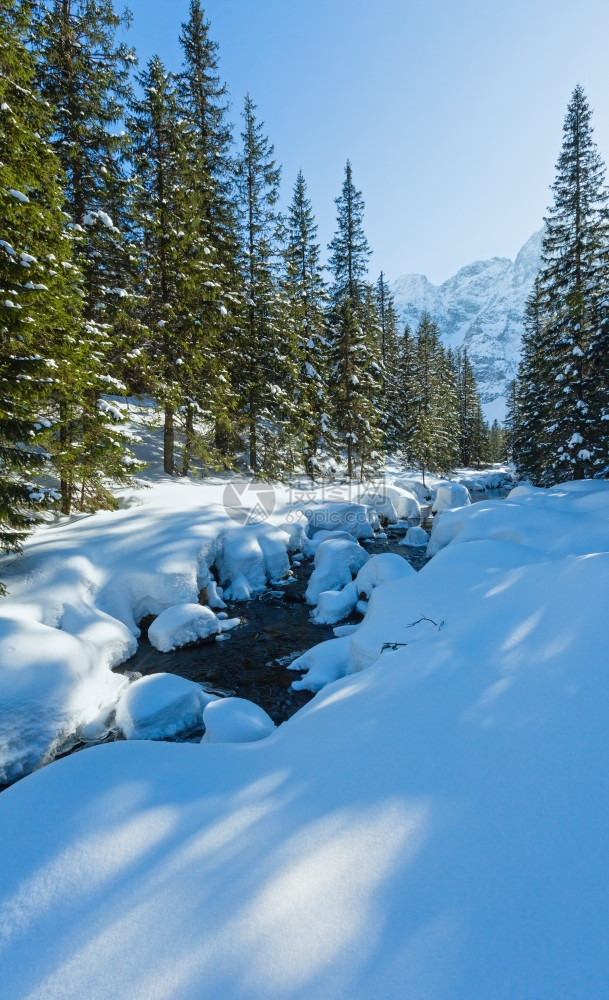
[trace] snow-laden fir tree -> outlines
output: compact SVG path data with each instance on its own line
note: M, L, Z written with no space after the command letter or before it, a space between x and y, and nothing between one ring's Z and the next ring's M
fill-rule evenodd
M17 549L32 519L33 496L40 496L32 481L44 462L44 449L38 445L49 393L57 371L57 362L48 349L58 340L58 331L79 327L81 304L72 269L62 266L71 262L72 241L65 229L61 169L49 141L52 128L50 109L34 88L34 61L25 44L31 26L29 5L0 0L0 211L2 219L2 237L0 241L0 549Z
M417 328L415 355L415 393L413 426L409 444L412 461L420 468L424 482L426 471L441 474L448 472L458 462L458 402L456 380L446 352L441 344L438 327L425 312Z
M597 391L599 376L599 346L607 331L607 292L609 285L607 226L607 192L604 184L605 170L592 135L591 111L582 88L578 84L573 93L563 125L563 141L553 187L554 201L547 216L537 294L542 333L534 335L544 356L538 360L532 357L533 339L527 344L527 357L521 373L521 395L525 424L539 441L538 455L530 465L536 481L587 477L606 463L599 433L605 400ZM541 398L544 411L537 433L533 425L532 401L536 395Z
M237 338L232 335L241 322L243 305L239 261L240 247L233 187L233 170L230 156L232 136L227 119L226 88L218 75L218 45L210 36L210 25L199 0L190 0L188 21L182 24L180 39L183 55L183 68L178 78L182 113L189 123L192 146L190 162L191 174L189 185L196 199L199 234L213 274L212 280L201 282L197 293L200 298L208 300L207 307L202 309L203 337L208 340L210 360L213 352L217 378L214 386L209 386L207 410L214 423L215 458L231 462L235 442L231 433L231 416L237 401L236 395L230 391L229 373L239 362ZM182 471L188 467L188 454L198 438L194 435L194 407L187 404L185 413L186 441Z
M400 421L399 409L398 362L398 318L393 297L383 272L381 272L375 286L375 294L380 342L380 351L383 371L382 410L382 425L385 450L389 452L393 450L393 441L395 436L396 422Z
M242 148L236 163L236 182L242 241L242 262L245 302L243 321L238 344L239 354L232 377L239 395L250 468L254 473L276 474L290 456L285 444L289 441L289 423L294 410L289 391L295 380L297 361L285 312L286 304L281 287L280 219L276 209L279 193L280 169L274 160L274 149L264 132L264 124L256 119L256 106L247 94L243 114Z
M462 466L469 467L480 464L486 460L488 447L488 434L483 415L476 379L466 349L459 349L452 358L452 367L455 375L457 392L458 422L458 436L459 462Z
M331 378L334 389L334 421L337 440L346 455L348 477L352 478L357 470L361 477L378 469L382 444L381 413L383 380L379 341L378 319L373 291L368 281L368 259L371 253L363 227L364 202L361 193L354 186L351 164L347 161L341 194L337 199L337 230L329 246L330 254L329 266L333 280L330 290L331 306L329 315Z
M293 337L295 355L298 363L294 370L295 379L291 393L294 409L290 430L300 461L293 464L302 464L307 474L314 479L322 475L323 459L334 456L336 447L334 442L330 415L331 403L327 350L326 309L327 297L317 238L317 228L303 173L299 170L286 220L285 271L284 288L288 306L287 310Z
M59 450L61 457L62 508L66 513L74 503L84 507L112 501L105 480L124 481L130 459L128 441L117 427L123 415L118 404L104 402L103 393L127 392L122 376L134 333L129 313L131 299L130 274L134 264L131 244L120 229L128 225L125 203L126 181L123 166L127 140L121 125L130 91L129 74L135 59L132 49L115 41L116 31L129 25L129 15L117 16L110 0L49 0L32 6L37 10L31 44L36 57L38 86L54 108L53 145L64 170L64 204L78 236L74 257L81 274L85 325L74 348L81 374L80 393L70 393L60 403Z
M138 78L142 96L133 102L129 120L134 168L132 183L132 211L140 234L139 279L142 323L147 327L147 353L153 378L149 388L162 404L164 417L163 460L165 474L187 473L195 449L204 460L213 460L211 443L206 452L203 438L195 435L195 417L208 425L210 436L213 432L213 404L223 377L215 351L222 324L222 286L216 279L215 257L204 230L205 199L197 185L194 170L193 132L189 119L183 115L177 78L166 71L158 56L154 56ZM177 432L180 425L186 430L181 457L177 450Z
M391 401L391 408L388 418L388 450L398 455L405 464L411 464L413 460L411 445L417 411L418 393L417 388L416 341L408 324L406 324L403 333L398 339L397 354L395 364L395 399Z

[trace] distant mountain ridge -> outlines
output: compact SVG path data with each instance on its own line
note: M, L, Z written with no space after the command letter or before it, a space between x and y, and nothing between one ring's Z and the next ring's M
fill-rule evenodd
M504 257L470 263L438 287L432 284L423 274L404 275L393 282L391 288L399 316L415 330L423 313L427 311L437 323L445 346L455 348L462 345L466 348L476 375L486 416L490 420L504 417L507 386L516 374L520 355L525 303L531 291L540 263L543 230L539 230L528 239L513 261Z

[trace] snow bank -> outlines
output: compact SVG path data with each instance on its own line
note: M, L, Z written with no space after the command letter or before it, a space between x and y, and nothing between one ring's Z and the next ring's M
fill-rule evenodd
M339 590L351 581L353 577L370 557L367 552L352 538L329 538L322 542L317 549L314 560L314 570L310 578L305 597L307 603L315 605L322 591Z
M160 740L202 726L204 708L216 697L206 694L199 685L173 674L159 673L140 678L128 687L119 701L116 711L116 724L128 740Z
M35 768L86 728L100 729L99 714L114 705L125 680L110 669L131 657L136 650L140 619L149 614L157 616L179 605L196 605L201 591L213 608L225 607L210 567L216 564L229 597L248 597L289 573L288 547L295 542L291 535L271 523L236 527L222 501L227 479L215 481L193 484L186 480L167 480L145 490L126 490L123 494L125 509L69 518L39 529L25 542L23 555L11 559L3 574L10 596L2 602L0 678L0 702L8 708L0 726L0 780L11 780ZM174 644L171 625L160 640L166 649L190 638L179 638ZM288 513L287 494L277 490L281 519ZM211 622L210 612L197 611ZM292 512L296 522L304 520L297 512ZM155 628L164 630L163 619Z
M374 530L378 525L378 520L373 510L360 503L339 502L309 507L305 512L308 518L310 536L321 530L343 530L357 539L373 538Z
M414 547L425 547L428 543L430 535L420 526L414 526L409 528L404 537L399 544Z
M272 733L275 728L273 721L261 707L250 701L236 697L228 697L210 702L204 710L203 719L206 730L201 743L248 743L264 739Z
M176 649L186 644L218 634L222 631L221 625L216 616L210 608L197 604L188 603L175 606L167 609L158 616L150 625L148 631L148 637L151 645L160 651L164 652Z
M290 664L288 669L293 670L308 671L299 680L295 680L291 685L294 690L308 690L316 692L326 685L344 676L348 669L352 631L348 635L328 640L318 644L304 653Z
M432 513L436 513L448 509L467 506L471 504L471 498L468 489L460 483L454 482L444 482L437 485L436 494L432 507Z
M92 642L78 638L66 632L26 618L8 616L5 605L0 616L0 697L2 708L0 719L0 783L10 782L44 763L67 736L96 717L103 706L114 701L126 683L123 677L112 673Z
M318 595L317 606L312 614L313 620L319 624L334 624L349 616L355 609L358 602L358 593L355 581L351 581L341 590L333 590L323 591Z
M405 557L390 553L383 553L371 557L367 563L357 573L356 581L357 594L369 597L374 589L384 583L417 573Z
M608 826L605 790L609 781L607 686L609 543L604 533L609 492L604 489L566 490L443 512L442 521L462 525L421 572L374 588L361 626L304 654L310 674L296 685L326 686L270 739L242 745L119 742L71 756L37 772L0 795L0 938L3 991L11 1000L141 998L247 1000L464 1000L605 997L608 972L606 879ZM589 540L588 553L559 555L557 546L577 529Z

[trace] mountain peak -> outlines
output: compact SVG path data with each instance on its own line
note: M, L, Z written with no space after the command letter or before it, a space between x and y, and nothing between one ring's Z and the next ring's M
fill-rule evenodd
M457 273L438 286L431 283L424 274L401 275L391 286L398 314L415 330L424 311L428 312L438 325L444 345L452 347L466 346L475 372L487 419L504 419L507 385L515 377L519 361L525 304L539 268L543 233L541 229L528 239L518 253L514 261L501 257L475 261L459 269Z

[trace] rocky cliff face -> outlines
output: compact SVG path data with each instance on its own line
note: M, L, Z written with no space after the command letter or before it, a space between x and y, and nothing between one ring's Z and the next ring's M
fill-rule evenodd
M503 418L507 385L516 374L520 353L524 308L540 264L542 233L541 229L526 242L513 262L505 258L478 261L464 267L440 286L434 286L424 275L406 275L397 279L391 287L399 315L415 329L423 312L427 311L438 324L444 344L454 348L463 345L467 350L477 378L487 419Z

